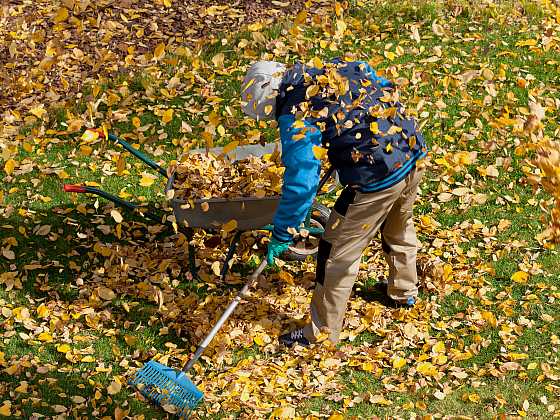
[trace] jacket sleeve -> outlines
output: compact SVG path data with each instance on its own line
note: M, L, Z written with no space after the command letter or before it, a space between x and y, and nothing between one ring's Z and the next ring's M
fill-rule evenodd
M304 219L314 199L318 185L321 163L315 156L313 152L313 145L321 146L321 133L319 129L311 124L304 121L304 127L300 128L294 127L295 119L293 115L281 115L278 120L282 145L282 161L285 167L281 199L273 220L274 226L273 234L278 240L289 241L293 236L286 230L290 227L298 228ZM294 140L293 137L299 134L304 134L303 138Z
M389 80L384 78L377 75L375 70L366 62L362 61L358 63L365 65L364 71L368 76L373 81L380 85L382 87L393 87L393 84Z

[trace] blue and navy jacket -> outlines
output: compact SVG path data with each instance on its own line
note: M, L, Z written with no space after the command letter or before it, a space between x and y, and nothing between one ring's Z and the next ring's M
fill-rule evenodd
M414 119L405 116L403 107L395 96L396 92L391 82L376 75L375 71L364 61L348 62L336 59L321 68L311 67L298 63L285 73L279 88L276 103L276 113L282 145L282 160L285 170L281 201L275 215L273 235L279 240L288 241L292 235L286 231L290 227L298 228L305 217L314 199L319 181L321 163L315 156L312 146L322 146L328 150L327 155L332 166L337 170L341 184L366 192L380 191L399 183L415 167L416 161L425 156L427 152L425 141Z

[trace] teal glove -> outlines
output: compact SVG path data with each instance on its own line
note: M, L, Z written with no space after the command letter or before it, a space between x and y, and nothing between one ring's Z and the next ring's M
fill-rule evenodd
M281 241L277 239L273 236L270 241L268 245L267 256L267 261L269 265L275 265L275 260L274 262L275 257L281 256L288 248L291 242L292 241Z

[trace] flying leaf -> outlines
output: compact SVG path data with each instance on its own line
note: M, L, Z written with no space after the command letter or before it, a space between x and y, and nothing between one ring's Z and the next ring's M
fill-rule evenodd
M313 145L312 150L314 155L316 159L321 160L325 159L327 157L328 149L324 148L320 146Z
M224 146L222 153L227 154L234 150L239 144L239 141L233 141Z
M237 220L233 219L223 225L222 230L227 233L228 232L230 232L236 229L238 225L238 224Z

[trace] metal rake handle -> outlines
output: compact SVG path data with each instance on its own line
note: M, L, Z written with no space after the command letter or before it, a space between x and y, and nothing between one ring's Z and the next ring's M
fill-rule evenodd
M197 349L193 356L185 365L181 371L185 372L189 371L198 360L217 333L230 316L232 314L243 297L245 297L248 291L256 281L258 277L267 265L266 256L265 258L258 267L251 275L248 281L229 305L215 325Z

